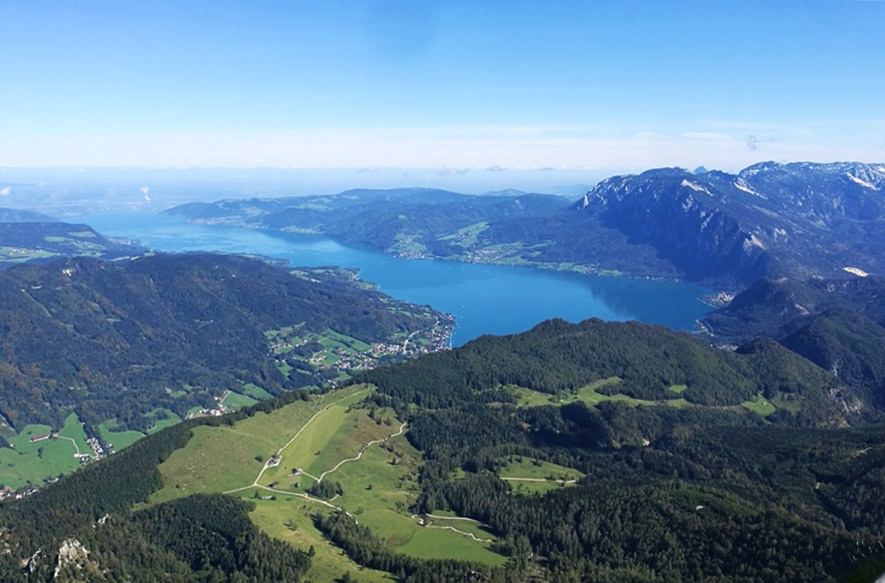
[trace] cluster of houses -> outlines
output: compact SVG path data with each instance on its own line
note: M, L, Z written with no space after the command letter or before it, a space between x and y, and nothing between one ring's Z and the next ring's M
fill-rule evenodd
M39 490L36 486L28 485L17 490L13 490L7 486L0 487L0 502L8 500L19 500L31 495Z
M93 453L95 460L100 459L106 455L106 453L101 442L98 438L94 437L89 437L86 441ZM89 458L89 454L80 454Z
M331 365L322 364L323 358L322 354L315 355L311 360L311 364L321 369L333 368L347 370L366 370L379 366L381 359L403 359L418 356L422 354L444 350L450 347L454 321L449 318L443 318L435 322L431 329L422 334L422 342L415 341L411 336L399 343L389 342L374 343L369 351L356 353L343 349L333 351L338 361Z
M201 408L190 413L185 418L190 419L196 417L203 417L208 416L219 417L230 411L223 404L225 400L229 395L231 391L226 389L220 396L215 396L214 400L216 404L214 408Z

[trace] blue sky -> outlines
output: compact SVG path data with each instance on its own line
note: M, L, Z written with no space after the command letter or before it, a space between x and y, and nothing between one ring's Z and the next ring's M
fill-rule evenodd
M44 2L0 1L0 166L189 166L337 168L538 168L616 170L662 165L706 165L734 169L760 159L792 160L885 159L885 1L609 2L417 2L395 1L338 2L112 1Z

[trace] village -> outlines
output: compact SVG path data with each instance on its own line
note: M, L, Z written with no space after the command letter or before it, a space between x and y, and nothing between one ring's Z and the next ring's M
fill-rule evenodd
M319 370L355 371L372 369L381 364L417 357L423 354L450 349L454 321L449 315L437 319L430 328L415 331L404 337L362 346L357 343L323 343L323 349L312 354L308 360L309 364Z

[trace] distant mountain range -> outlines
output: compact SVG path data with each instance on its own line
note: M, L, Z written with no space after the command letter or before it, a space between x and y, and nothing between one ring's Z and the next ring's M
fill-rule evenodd
M848 269L860 274L867 272L881 273L885 267L885 199L881 190L885 186L885 166L856 163L818 164L805 163L783 164L768 162L751 166L734 175L716 171L695 174L679 169L652 170L637 176L613 177L597 185L578 205L581 210L596 215L604 225L617 229L633 242L649 244L690 279L733 278L746 284L761 276L787 274L803 278L813 275L833 276Z
M45 214L32 211L9 208L0 208L0 223L35 222L53 222L57 220Z
M720 285L743 286L759 278L787 275L804 279L811 276L841 277L885 272L885 164L842 163L824 164L763 162L733 174L717 171L692 172L676 168L650 170L639 175L617 176L602 181L571 206L560 197L514 193L477 197L430 189L356 190L335 195L274 199L256 199L182 205L166 211L196 221L325 234L347 242L360 243L408 257L435 257L474 262L525 264L583 272L685 279Z

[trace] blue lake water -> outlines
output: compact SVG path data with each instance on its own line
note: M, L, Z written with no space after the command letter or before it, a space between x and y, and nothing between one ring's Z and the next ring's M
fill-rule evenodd
M484 334L505 334L523 331L546 319L557 317L576 322L592 317L619 321L634 320L662 324L675 329L692 329L709 308L698 299L707 290L694 284L579 275L521 267L470 264L444 261L400 259L372 250L342 245L324 236L288 234L229 227L197 225L170 216L132 213L95 215L77 218L108 236L136 239L151 249L170 252L209 251L256 254L289 261L292 266L337 266L357 268L362 279L375 283L380 290L402 300L429 305L453 315L457 318L453 341L456 346Z

